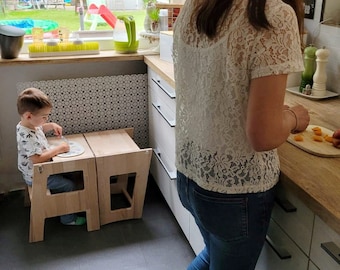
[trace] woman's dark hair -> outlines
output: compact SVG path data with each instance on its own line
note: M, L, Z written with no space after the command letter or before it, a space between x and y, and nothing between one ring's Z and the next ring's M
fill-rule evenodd
M233 4L234 0L210 0L208 1L203 1L197 5L193 13L192 19L196 20L196 25L199 32L206 34L210 38L214 38L218 30L219 25L224 21L228 14ZM268 29L270 26L265 14L265 10L266 0L248 0L247 8L247 12L250 24L256 29L262 29L260 28ZM302 24L303 20L302 9L303 7L302 0L285 0L283 1L292 6L296 13L298 18L300 33L302 33Z

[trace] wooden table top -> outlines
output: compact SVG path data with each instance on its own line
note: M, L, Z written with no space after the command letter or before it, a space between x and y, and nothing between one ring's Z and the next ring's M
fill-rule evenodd
M94 155L85 138L83 134L76 134L72 135L65 135L65 138L70 142L75 142L82 146L84 148L84 152L82 154L70 157L62 157L56 156L53 158L53 162L56 163L68 161L74 161L83 159L94 158ZM50 137L49 136L48 141L50 145L57 144L59 144L64 141L60 138L54 137Z
M86 133L84 135L88 144L94 153L95 157L102 157L114 155L123 153L127 153L139 151L141 149L137 145L132 138L133 128L127 129L110 130L94 132Z

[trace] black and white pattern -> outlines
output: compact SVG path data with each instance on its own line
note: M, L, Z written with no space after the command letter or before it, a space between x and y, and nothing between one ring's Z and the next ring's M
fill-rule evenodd
M148 125L147 84L147 74L135 74L131 75L124 75L69 79L23 82L17 83L17 88L19 92L29 87L34 87L39 89L48 95L54 105L52 111L49 121L55 122L62 126L64 134L72 134L130 127L134 127L134 139L140 148L148 147Z

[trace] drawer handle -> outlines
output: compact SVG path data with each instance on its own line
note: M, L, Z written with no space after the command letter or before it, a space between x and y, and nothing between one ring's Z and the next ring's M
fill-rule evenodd
M297 209L291 202L286 199L281 199L276 197L275 200L278 205L286 212L289 213L298 211L297 210Z
M175 127L175 120L169 120L164 114L161 109L161 106L159 105L154 104L156 103L152 103L153 106L166 121L170 127Z
M279 257L282 260L290 259L292 257L288 251L284 248L275 244L267 234L266 239L266 241L274 251Z
M333 242L324 242L326 243L321 243L321 247L340 265L340 248Z
M160 80L156 80L153 78L152 77L152 81L164 92L171 98L174 99L176 97L175 93L172 93L167 90L166 89L166 88L161 85L161 81Z
M158 150L154 149L153 148L153 152L156 157L161 164L162 166L165 170L171 180L176 180L177 178L177 172L171 172L169 171L164 163L161 158L161 154Z

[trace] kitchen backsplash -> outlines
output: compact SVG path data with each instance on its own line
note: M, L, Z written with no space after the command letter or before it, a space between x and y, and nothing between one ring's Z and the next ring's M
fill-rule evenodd
M94 131L132 127L134 128L134 138L139 147L144 148L148 146L148 131L147 74L135 74L131 75L126 75L80 78L54 80L23 82L17 83L18 93L26 88L31 87L42 89L49 97L53 104L53 109L49 120L57 123L61 125L65 134L69 134L82 133Z

